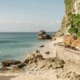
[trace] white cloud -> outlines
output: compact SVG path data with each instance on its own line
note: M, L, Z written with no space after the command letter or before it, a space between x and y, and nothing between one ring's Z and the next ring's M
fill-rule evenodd
M47 21L49 20L41 21L37 21L33 20L35 21L26 20L22 21L16 20L0 20L0 32L6 32L10 31L14 32L21 31L19 32L23 31L21 32L28 31L33 31L31 32L36 31L38 31L44 29L42 30L51 31L55 31L59 29L60 29L61 23L60 21Z
M31 21L27 20L23 21L15 20L0 20L0 24L26 24L24 25L29 24L27 25L35 24L36 26L39 25L44 25L49 24L47 25L54 24L60 24L62 22L60 21L51 21L53 22L49 21Z
M61 21L52 21L52 24L61 24Z
M16 20L18 21L12 20L0 20L0 24L31 24L33 22L29 21L22 21Z

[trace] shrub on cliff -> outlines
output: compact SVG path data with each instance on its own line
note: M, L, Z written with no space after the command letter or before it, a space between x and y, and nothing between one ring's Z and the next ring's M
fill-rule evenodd
M76 14L72 14L71 17L71 28L72 26L75 27L79 28L80 26L80 14L74 15Z
M74 15L76 14L71 14L70 23L71 21L71 28L67 31L71 34L76 34L79 38L80 36L80 14Z
M80 37L80 28L77 33L77 36Z
M72 27L67 31L71 34L77 33L78 29L73 27Z
M67 14L72 13L73 7L75 0L64 0L64 2L66 6L66 12Z

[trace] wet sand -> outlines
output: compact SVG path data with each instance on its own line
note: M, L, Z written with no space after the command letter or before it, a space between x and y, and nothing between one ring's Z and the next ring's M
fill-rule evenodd
M0 80L11 80L9 79L16 77L14 76L0 76Z

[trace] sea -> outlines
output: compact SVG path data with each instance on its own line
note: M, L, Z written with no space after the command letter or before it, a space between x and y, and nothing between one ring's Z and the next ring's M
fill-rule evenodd
M39 48L39 46L45 42L47 42L47 40L38 40L37 35L38 37L38 32L19 32L11 33L13 32L9 32L5 33L0 33L0 65L2 61L7 60L17 60L24 61L26 59L27 55L31 53L35 50ZM48 32L49 35L50 33L50 35L54 33L52 32Z

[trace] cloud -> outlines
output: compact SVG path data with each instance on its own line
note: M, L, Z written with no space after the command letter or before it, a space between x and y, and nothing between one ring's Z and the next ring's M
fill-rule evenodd
M48 31L58 31L56 30L60 29L61 24L60 23L62 22L58 21L51 21L47 20L43 21L36 20L38 21L33 20L35 21L26 20L22 21L16 20L3 20L1 21L0 19L0 32L9 32L7 31L14 32L18 32L16 31L21 32L29 32L27 31L31 32L29 31L35 32L36 30L36 32L43 29L43 30Z
M0 24L31 24L33 22L29 21L23 21L15 20L17 21L13 20L0 20Z
M27 20L23 21L15 20L0 20L0 24L35 24L36 26L41 24L45 25L46 24L60 24L62 22L60 21L46 21L48 20L44 21L31 21Z
M61 21L52 21L52 24L61 24Z

